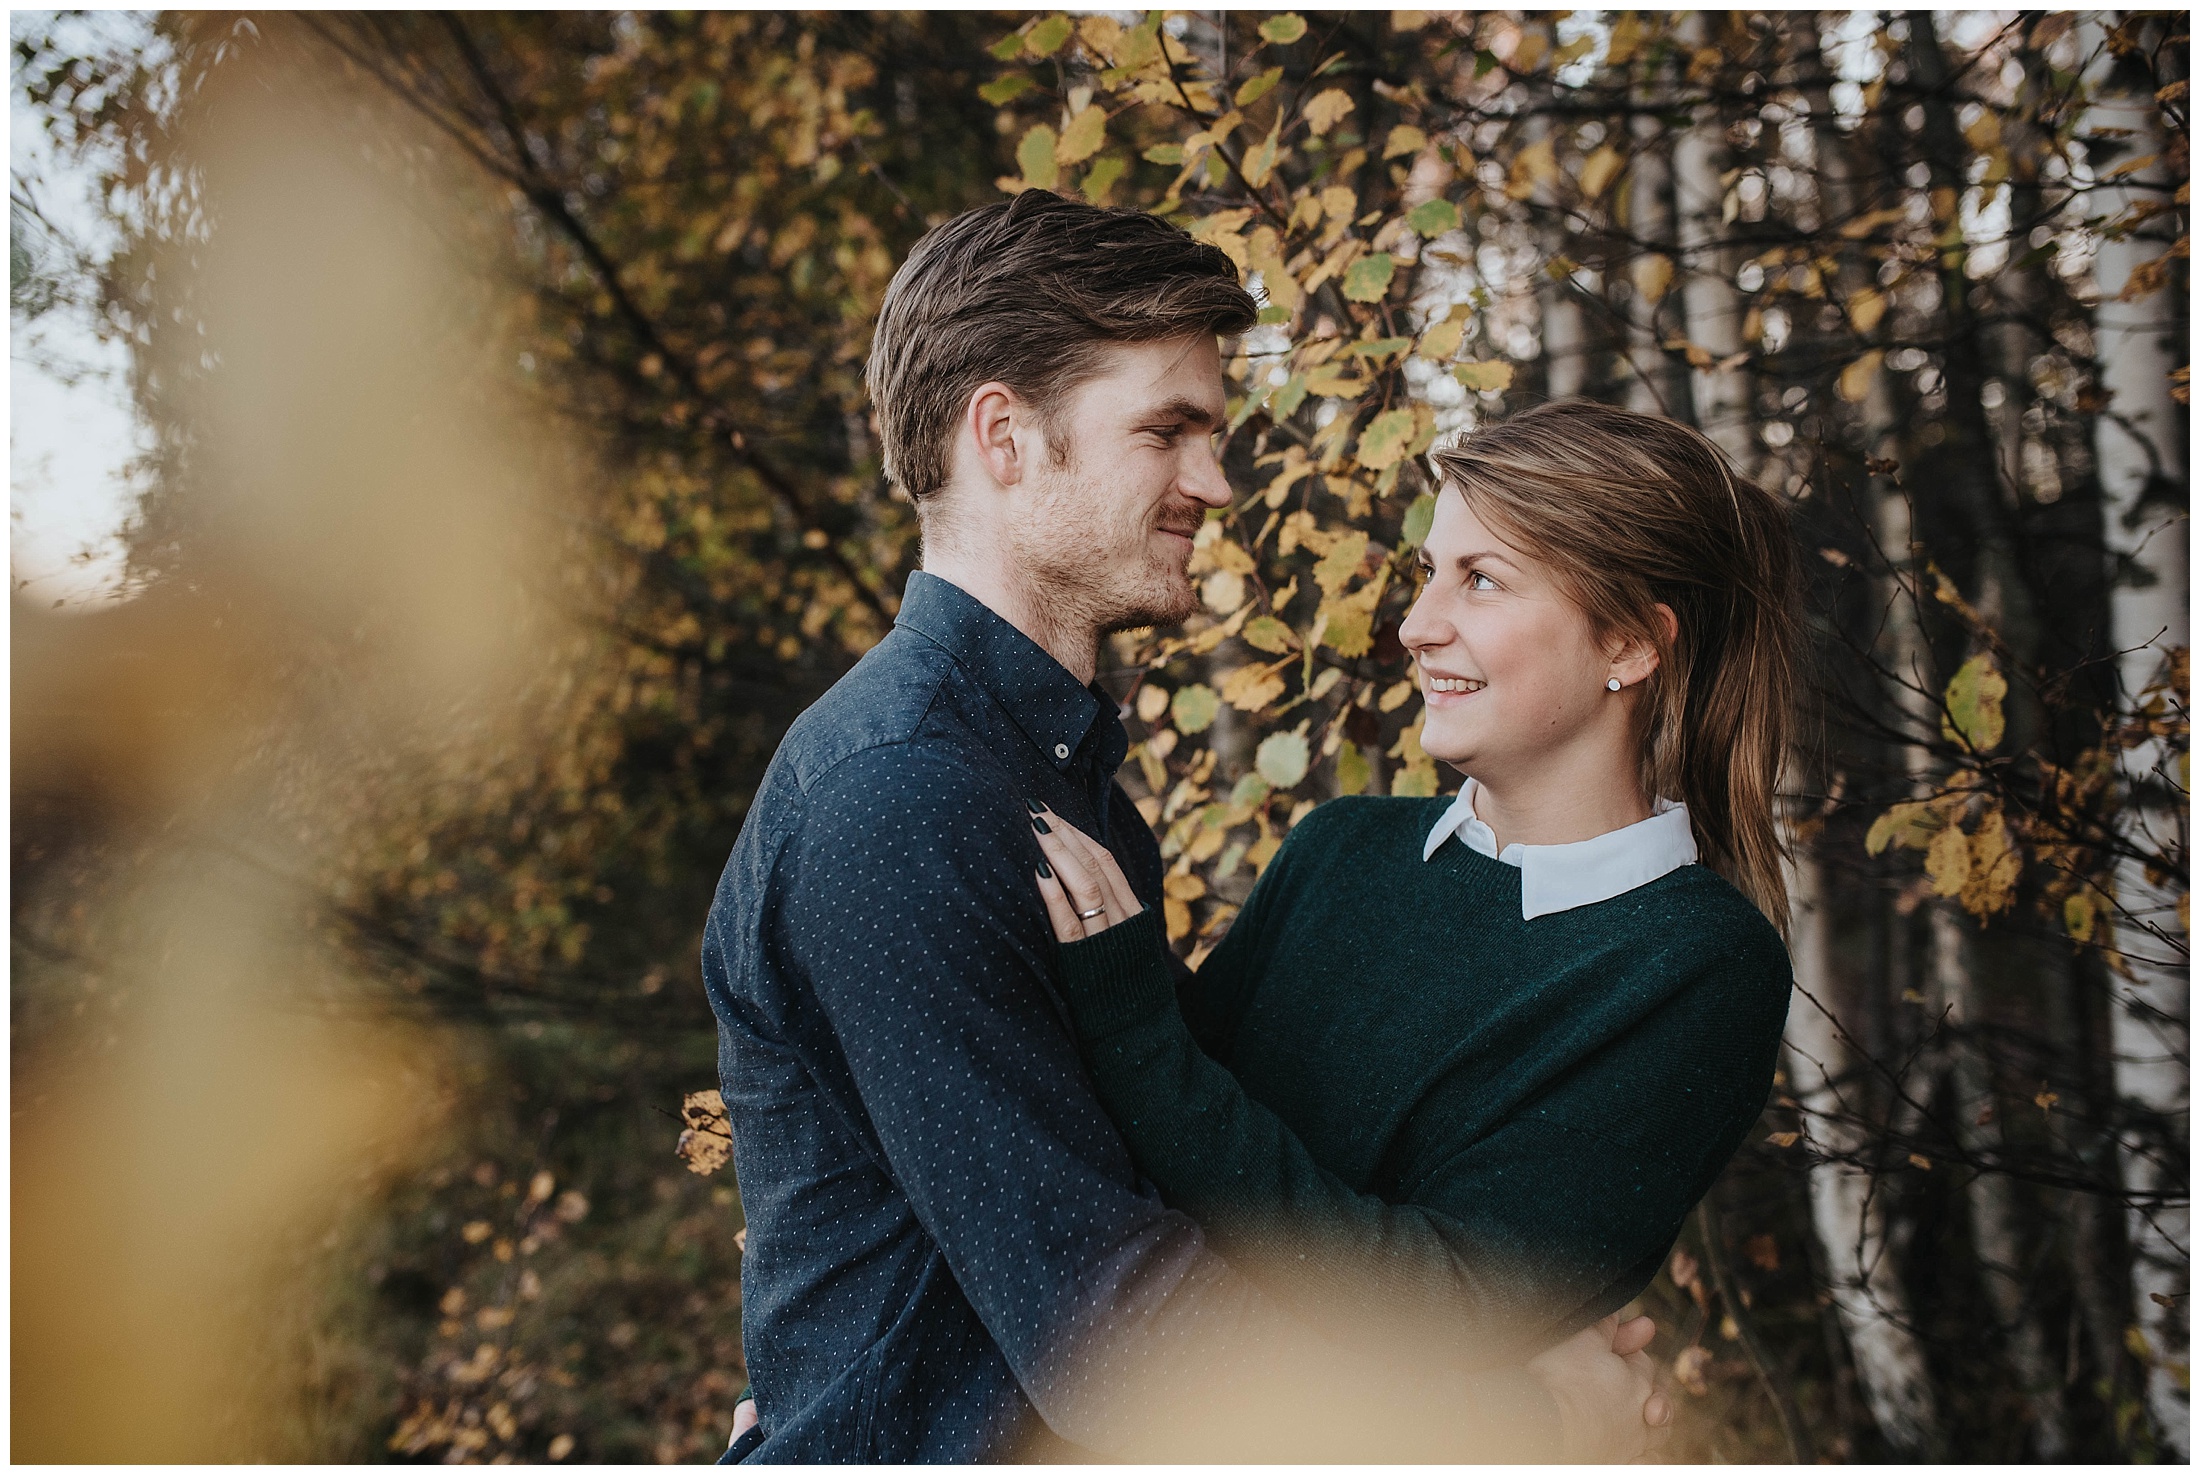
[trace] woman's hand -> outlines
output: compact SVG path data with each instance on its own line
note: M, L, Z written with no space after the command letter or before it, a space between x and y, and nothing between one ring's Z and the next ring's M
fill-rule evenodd
M1654 1322L1643 1316L1622 1323L1614 1314L1532 1359L1525 1367L1544 1384L1560 1407L1566 1462L1609 1463L1631 1461L1664 1444L1672 1417L1671 1403L1656 1387L1656 1369L1646 1350L1656 1332Z
M1035 875L1058 941L1066 943L1093 936L1144 911L1110 851L1044 807L1033 804L1033 825L1045 859Z

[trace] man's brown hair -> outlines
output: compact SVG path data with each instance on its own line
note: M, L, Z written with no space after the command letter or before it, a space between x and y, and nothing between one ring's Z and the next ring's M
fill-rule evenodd
M919 242L889 284L866 370L889 478L919 503L946 484L956 424L975 388L992 380L1007 384L1045 418L1061 396L1100 370L1094 346L1243 332L1256 322L1257 309L1225 253L1140 210L1093 207L1034 188L1003 202L970 210L933 229Z

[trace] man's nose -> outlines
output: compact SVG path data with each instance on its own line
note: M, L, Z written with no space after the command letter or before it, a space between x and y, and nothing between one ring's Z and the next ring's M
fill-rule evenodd
M1224 508L1231 502L1233 494L1212 446L1203 442L1190 450L1179 478L1179 485L1184 494L1209 507Z

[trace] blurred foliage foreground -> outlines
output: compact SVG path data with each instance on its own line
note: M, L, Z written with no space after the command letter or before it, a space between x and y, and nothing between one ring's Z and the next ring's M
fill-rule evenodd
M721 1448L739 1389L738 1203L712 1115L713 1037L695 968L702 913L754 782L785 724L885 630L915 551L910 513L881 488L859 383L871 316L896 263L928 225L1005 191L1042 187L1166 212L1240 261L1267 306L1235 360L1227 463L1244 497L1198 541L1204 612L1183 629L1119 636L1110 657L1137 743L1125 779L1165 841L1169 933L1196 961L1299 815L1335 793L1437 791L1395 627L1432 500L1420 453L1505 406L1583 393L1695 421L1797 509L1820 654L1795 792L1798 1001L1780 1095L1647 1297L1683 1404L1680 1459L2177 1457L2185 1436L2185 65L2181 18L2130 14L1396 12L1298 15L164 15L143 51L86 55L59 31L17 26L17 91L102 178L122 246L99 261L18 259L17 319L83 301L133 353L135 399L154 437L129 538L131 597L89 616L14 607L15 1451L26 1459L706 1460Z

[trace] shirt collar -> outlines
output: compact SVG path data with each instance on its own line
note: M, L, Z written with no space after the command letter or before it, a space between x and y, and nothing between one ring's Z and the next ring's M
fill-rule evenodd
M1099 686L1081 686L1070 672L1030 638L969 593L941 577L919 570L910 575L896 621L942 647L973 680L988 692L1056 768L1068 768L1090 738L1094 741L1093 755L1111 775L1127 754L1128 740L1112 700Z
M1423 861L1431 860L1445 840L1455 837L1473 850L1520 869L1523 920L1606 901L1698 860L1698 852L1684 803L1657 799L1652 817L1583 841L1557 845L1509 844L1500 853L1493 830L1474 813L1478 782L1469 777L1456 800L1439 819L1424 842Z

